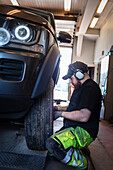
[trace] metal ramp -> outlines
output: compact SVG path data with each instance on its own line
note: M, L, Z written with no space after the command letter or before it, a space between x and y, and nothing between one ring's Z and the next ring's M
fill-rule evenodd
M43 155L41 151L38 152L33 154L34 153L30 154L25 154L25 153L23 154L11 152L0 152L0 169L7 170L5 169L13 170L11 169L15 170L17 169L18 170L42 170L44 169L47 153L47 151L45 151L44 150Z
M39 151L31 150L27 147L26 140L25 142L24 128L12 125L5 125L0 124L0 162L0 170L43 170L45 165L47 154L47 150L43 151Z

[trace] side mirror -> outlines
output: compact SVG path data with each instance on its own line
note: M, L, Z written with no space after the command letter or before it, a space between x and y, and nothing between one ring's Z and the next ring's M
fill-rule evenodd
M59 32L59 37L56 38L62 43L71 43L71 38L72 38L70 34L66 32L62 31Z

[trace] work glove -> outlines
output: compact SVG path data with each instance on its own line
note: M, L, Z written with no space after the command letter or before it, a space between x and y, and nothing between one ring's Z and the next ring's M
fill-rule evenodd
M58 107L57 106L53 106L53 112L58 111Z
M58 111L54 111L53 114L53 120L55 120L59 118L60 117L62 117L62 112Z

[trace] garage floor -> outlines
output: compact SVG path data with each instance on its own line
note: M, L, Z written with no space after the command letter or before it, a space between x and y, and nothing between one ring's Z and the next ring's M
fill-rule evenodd
M68 170L72 169L74 170L75 168L67 166L55 160L50 160L46 159L47 153L47 151L42 152L32 151L27 148L24 135L24 129L17 126L15 129L14 126L8 127L4 125L0 124L0 170L14 170L18 169L22 170L23 166L23 169L35 170L42 170L40 169L49 170L64 170L62 169ZM89 148L91 152L91 157L94 164L96 170L113 170L113 124L109 124L108 122L101 120L100 122L99 133L97 139L91 144L90 144ZM58 130L62 127L63 123L62 122L63 120L64 119L60 118L55 121L54 122L54 132ZM92 170L92 165L91 167L90 165L88 170ZM3 168L2 164L4 164L7 168ZM17 162L17 158L19 161L21 162ZM8 165L9 162L11 166ZM18 163L18 168L17 166Z
M90 144L89 148L91 152L91 157L94 164L96 170L113 170L113 124L110 124L109 122L101 120L99 126L99 131L97 139L91 144Z
M100 120L99 127L99 131L98 136L95 141L91 144L90 144L89 148L91 153L91 158L95 167L96 170L113 170L113 124L110 124L109 122L102 120ZM58 126L62 126L62 120L60 117L55 123L55 128L56 126L58 130Z
M23 126L11 124L10 126L9 123L7 123L5 124L0 122L0 170L39 170L43 170L43 167L44 169L47 153L47 151L37 151L29 150L26 144L24 133L24 129Z

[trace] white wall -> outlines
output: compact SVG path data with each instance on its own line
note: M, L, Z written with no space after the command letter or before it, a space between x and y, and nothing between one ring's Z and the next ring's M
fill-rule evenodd
M76 51L75 53L76 49L76 45L74 45L73 52L73 61L71 62L74 62L78 60L84 62L89 65L93 65L94 63L94 59L95 45L95 41L90 40L86 39L83 40L82 49L81 56L79 57L76 56Z
M102 56L102 51L104 51L104 56L108 54L106 53L108 53L110 49L113 44L113 14L111 14L111 16L109 18L103 26L100 32L100 37L97 39L95 47L95 52L94 63L98 63L99 62L99 58L103 57Z
M83 42L82 50L81 55L81 60L86 63L86 61L88 65L92 65L94 62L94 54L95 46L95 42L91 40L84 39Z
M94 59L95 45L95 41L90 40L86 39L83 40L81 55L82 56L78 57L77 58L76 53L77 40L75 37L74 41L73 52L72 62L79 61L86 63L89 67L95 67L94 78L95 82L96 81L97 67L98 66L94 64Z

